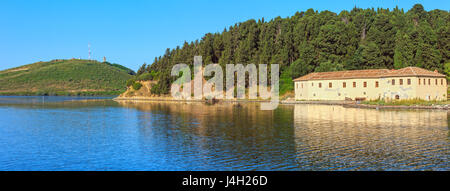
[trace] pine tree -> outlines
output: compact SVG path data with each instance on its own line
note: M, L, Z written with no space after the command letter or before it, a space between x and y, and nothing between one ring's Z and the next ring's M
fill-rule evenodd
M414 65L413 60L414 56L412 48L412 44L410 39L408 35L403 32L399 31L398 31L396 35L396 43L394 55L394 68L398 69L401 68Z
M395 43L395 38L396 32L393 25L390 20L388 15L382 13L377 15L371 28L368 34L368 40L376 44L379 49L379 51L381 58L381 62L376 65L379 67L393 68L393 64L394 64L393 60Z
M137 74L138 76L142 74L146 71L147 67L146 69L146 63L144 63L139 69L137 72Z

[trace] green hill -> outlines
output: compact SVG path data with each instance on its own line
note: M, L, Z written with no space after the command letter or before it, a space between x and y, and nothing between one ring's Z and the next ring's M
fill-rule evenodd
M126 90L126 81L134 75L133 71L123 66L116 64L111 64L107 62L102 62L87 60L71 59L73 60L54 60L47 62L39 62L10 69L2 71L0 71L0 95L117 95Z
M422 5L416 4L410 10L374 8L365 9L355 8L337 13L325 10L321 11L310 9L296 13L289 17L283 18L279 17L269 20L262 19L245 21L226 28L221 32L207 33L200 39L166 50L165 54L158 57L149 65L144 65L136 72L141 75L157 74L151 76L150 80L158 80L158 84L152 87L152 92L159 94L170 94L170 85L176 78L171 76L171 69L175 64L182 63L188 64L192 69L194 56L202 56L204 64L218 63L224 71L226 64L280 64L280 94L294 90L292 79L314 72L345 70L382 68L395 69L411 66L415 66L444 73L445 63L450 63L450 12L446 10L434 10L426 11Z

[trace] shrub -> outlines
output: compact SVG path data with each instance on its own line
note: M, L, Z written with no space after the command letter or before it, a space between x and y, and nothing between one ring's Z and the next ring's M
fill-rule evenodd
M289 68L287 69L281 73L279 81L280 83L279 91L280 95L282 95L286 93L294 90L294 84L293 80L291 76L291 68Z
M142 84L138 82L134 82L132 86L134 90L139 90L142 86Z
M135 81L132 77L130 80L129 78L126 82L126 86L128 87L134 84L135 82Z
M160 95L160 87L158 86L161 86L157 83L158 84L154 84L151 88L150 90L152 94L155 94Z
M151 76L152 74L153 79L157 79L157 77L160 73L161 72L157 72L153 70L153 71L150 72Z
M140 81L146 81L153 80L153 75L149 73L146 73L139 75L136 79Z

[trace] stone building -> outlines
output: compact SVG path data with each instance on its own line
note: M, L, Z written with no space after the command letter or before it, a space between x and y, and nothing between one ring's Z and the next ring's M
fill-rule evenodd
M397 70L381 69L358 70L327 72L314 72L298 78L294 80L295 86L295 100L365 100L388 99L412 99L417 98L425 100L447 100L447 85L446 76L435 71L430 71L416 67L408 67Z

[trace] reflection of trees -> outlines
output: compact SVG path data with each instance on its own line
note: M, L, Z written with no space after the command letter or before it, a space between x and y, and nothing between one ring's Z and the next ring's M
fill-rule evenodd
M167 144L185 152L187 158L191 155L200 155L206 160L204 165L212 165L221 160L227 161L229 167L238 166L254 166L259 164L263 165L272 160L282 160L276 162L282 164L289 160L294 164L295 149L293 139L293 122L292 118L293 114L293 110L292 106L281 106L277 110L271 111L261 111L259 103L238 104L230 103L221 103L213 105L207 105L203 103L193 102L180 103L182 102L118 101L122 107L134 108L144 113L138 117L142 121L140 126L150 127L143 130L143 133L161 141L161 145Z

